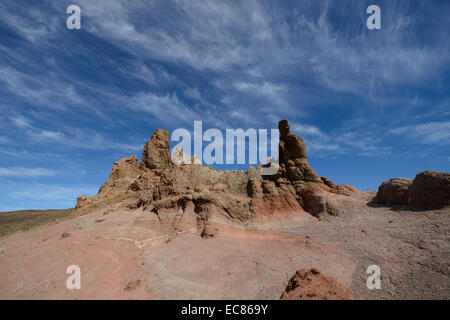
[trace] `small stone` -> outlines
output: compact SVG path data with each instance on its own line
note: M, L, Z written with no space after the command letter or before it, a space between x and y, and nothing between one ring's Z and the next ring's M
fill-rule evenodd
M139 278L138 280L130 282L125 286L124 290L126 291L130 291L135 289L139 286L141 285L141 281Z
M219 230L217 227L212 227L212 226L207 224L204 228L201 236L204 238L210 238L214 237L218 234Z

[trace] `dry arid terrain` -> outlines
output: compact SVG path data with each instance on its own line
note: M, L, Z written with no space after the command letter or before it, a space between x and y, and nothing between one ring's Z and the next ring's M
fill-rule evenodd
M16 211L4 212L0 213L0 237L20 231L25 231L42 225L46 225L55 222L59 221L65 218L70 218L71 213L73 213L74 209L67 209L65 210L32 210Z
M325 177L319 177L309 165L303 140L290 132L289 125L285 120L279 123L280 139L278 173L272 176L261 176L261 167L240 171L217 171L199 164L189 164L181 150L173 160L169 150L168 131L157 130L144 148L141 163L134 155L114 163L110 178L94 197L79 197L76 210L63 212L60 222L40 223L33 229L8 226L10 217L21 213L0 213L2 230L22 231L0 237L0 299L354 299L450 299L450 239L449 173L426 171L409 181L390 180L378 191L362 192L348 185L336 185ZM66 268L75 264L81 269L81 290L68 290ZM368 289L366 282L370 275L366 271L372 264L381 268L381 289Z

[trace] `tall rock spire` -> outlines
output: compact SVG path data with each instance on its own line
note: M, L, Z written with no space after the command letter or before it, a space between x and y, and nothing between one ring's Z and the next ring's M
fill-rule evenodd
M169 168L173 166L173 163L170 151L169 142L169 132L165 130L157 129L153 134L148 142L144 146L142 159L140 165L140 170L159 169Z
M303 139L290 132L290 127L287 120L281 120L278 126L280 133L279 156L280 169L281 176L291 181L320 181L319 177L309 165L307 158L306 146Z

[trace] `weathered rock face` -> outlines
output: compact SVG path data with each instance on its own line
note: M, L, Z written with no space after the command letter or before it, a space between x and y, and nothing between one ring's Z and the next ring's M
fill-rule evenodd
M78 198L76 208L79 209L86 207L104 199L111 198L126 193L131 184L141 175L141 171L139 169L139 164L138 160L135 156L131 156L122 159L114 163L111 171L109 180L104 185L100 187L98 194L88 199L85 194Z
M296 272L296 273L290 280L280 299L283 300L354 300L354 296L349 290L332 278L324 276L318 269L314 268L310 270L302 269Z
M393 204L398 205L404 205L408 204L409 196L409 188L413 180L404 178L394 178L384 182L380 185L377 194L374 200L377 202L384 203L389 205Z
M86 195L84 193L83 195L77 198L77 203L75 207L77 209L79 209L86 205L87 205L87 201L88 199Z
M306 146L304 142L301 138L290 132L290 127L287 120L281 120L278 126L280 133L279 157L281 176L293 181L321 181L315 172L309 165L307 158Z
M421 209L439 209L450 204L450 173L445 172L425 171L416 175L414 180L410 179L396 178L390 180L382 183L374 200L376 202L383 203L389 205L408 205L409 207Z
M209 223L243 223L253 221L267 221L311 214L318 216L326 213L339 216L352 201L365 201L360 192L352 187L344 185L338 186L326 178L319 178L308 163L305 144L302 139L290 132L289 124L285 119L279 122L280 138L279 152L280 158L277 175L269 176L261 176L261 169L250 168L246 171L216 171L209 167L197 166L198 161L190 161L181 149L174 152L175 164L172 159L169 147L169 133L164 130L156 130L144 147L142 160L138 168L137 158L133 156L121 160L114 165L109 179L96 196L80 200L79 208L87 207L105 200L115 199L128 208L140 208L156 213L160 221L169 221L173 223L190 223L204 226Z
M307 155L305 143L301 138L290 132L290 127L287 120L281 120L278 126L280 133L279 156L279 170L277 174L273 176L264 176L263 180L250 181L248 188L248 195L253 198L251 208L256 212L266 212L266 208L271 208L271 212L297 212L305 210L313 215L318 216L325 214L338 215L344 212L349 204L356 201L366 201L367 197L355 188L347 185L337 185L332 182L326 177L319 178L307 161Z
M140 175L139 164L138 160L135 156L131 156L122 159L114 163L110 175L110 179L100 188L98 193L99 197L111 197L126 192L128 188L135 179Z
M126 178L132 179L136 179L140 175L139 166L139 162L136 156L131 156L122 159L114 163L112 170L110 174L110 179L115 180Z
M172 158L171 156L169 144L169 132L165 130L157 129L153 134L150 140L145 144L143 152L142 160L140 165L140 169L146 171L144 170L160 169L169 168L173 166Z
M418 208L428 208L439 209L450 204L450 173L446 172L425 171L416 175L414 180L409 188L409 205Z

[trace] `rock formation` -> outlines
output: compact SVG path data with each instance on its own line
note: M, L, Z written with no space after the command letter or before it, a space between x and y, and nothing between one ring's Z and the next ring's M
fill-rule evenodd
M316 182L322 182L314 171L309 165L307 159L306 146L304 142L301 138L290 132L290 127L287 120L281 120L278 126L280 133L279 155L280 169L279 175L291 181Z
M425 171L416 175L409 189L409 205L418 208L426 208L439 209L450 204L450 173L448 172Z
M131 156L120 160L114 163L112 170L110 174L110 179L100 188L99 193L100 196L104 194L119 193L125 191L132 182L140 175L138 159L134 156Z
M410 179L396 178L390 180L382 183L378 190L377 194L374 200L376 202L391 205L407 205L413 208L424 209L439 209L450 204L450 173L445 172L425 171L416 175L414 180Z
M84 195L78 198L76 208L79 209L91 205L96 202L100 199L107 197L117 196L126 192L128 188L135 180L141 173L139 167L139 162L136 156L131 156L122 159L114 163L111 171L109 180L99 189L98 195L88 198Z
M169 132L165 130L157 129L153 134L150 140L145 144L143 152L142 160L139 168L143 171L155 169L161 169L168 168L173 166L169 145Z
M412 179L398 178L394 178L384 182L380 185L377 194L374 200L381 203L385 203L389 205L393 204L404 205L408 204L409 194L408 190L412 182Z
M290 280L280 299L283 300L354 300L353 294L345 287L332 278L324 276L318 269L314 268L310 270L302 269L296 272L296 273Z
M309 165L307 158L306 146L303 140L291 132L289 124L287 120L280 120L278 127L280 132L279 155L279 170L277 174L273 176L268 176L261 180L256 179L249 182L249 197L256 199L252 201L252 206L257 212L267 213L268 207L272 211L286 212L304 210L316 216L324 214L338 215L345 211L345 207L351 207L353 202L364 201L367 199L367 195L358 191L356 188L346 185L337 185L332 182L326 177L319 178L315 172Z
M88 211L90 207L118 203L130 209L140 208L157 215L159 221L166 221L176 224L196 225L203 228L211 223L234 223L261 222L312 214L316 216L326 214L339 215L354 202L366 201L367 196L351 186L334 184L326 177L320 178L308 164L305 144L301 138L291 133L287 119L279 122L280 135L279 154L280 159L278 173L272 176L261 176L261 170L250 166L247 171L217 171L201 165L191 165L196 163L195 158L191 158L190 164L182 150L176 150L175 155L176 161L172 161L169 145L169 133L164 130L156 130L145 145L140 166L135 156L122 159L114 164L109 180L100 189L98 194L90 198L80 197L77 204L77 209Z

